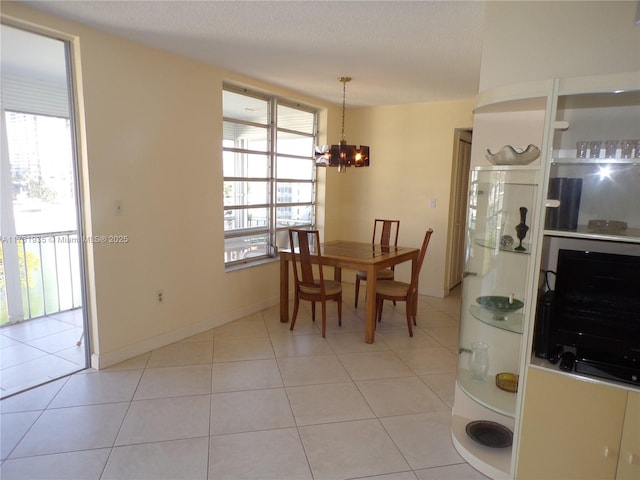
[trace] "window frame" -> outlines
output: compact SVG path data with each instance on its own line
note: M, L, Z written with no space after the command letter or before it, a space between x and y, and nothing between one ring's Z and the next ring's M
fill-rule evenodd
M265 124L226 116L223 103L223 131L229 123L249 127L264 128L266 132L267 151L260 151L236 145L232 147L226 146L224 132L222 150L223 158L227 153L237 154L265 156L267 161L267 172L265 177L238 176L226 176L223 168L223 192L228 182L258 182L266 184L266 203L227 204L223 199L224 260L227 271L275 260L278 255L278 248L288 248L288 229L294 226L298 228L315 227L316 207L316 170L313 158L313 148L309 149L308 155L277 152L278 138L279 133L311 138L311 145L317 144L319 110L315 108L301 104L293 100L263 92L255 91L224 82L222 91L254 98L265 101L267 105L267 116ZM266 225L227 230L227 212L246 210L263 208L268 212ZM314 115L311 133L278 126L278 105ZM278 159L294 159L308 160L310 167L310 178L295 178L295 175L287 177L278 175ZM234 249L227 250L227 243L229 239L256 238L262 235L266 239L265 251L254 254L237 249L238 258L232 258ZM279 184L309 184L311 189L309 201L279 201ZM296 221L289 225L278 225L279 218L277 214L280 208L309 208L309 222Z

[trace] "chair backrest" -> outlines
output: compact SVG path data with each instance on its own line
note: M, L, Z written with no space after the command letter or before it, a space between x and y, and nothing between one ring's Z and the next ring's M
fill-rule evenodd
M431 236L433 232L433 229L429 228L426 233L418 256L416 267L415 271L412 272L411 286L409 290L412 293L417 293L418 283L420 271L424 260Z
M399 220L374 219L374 227L372 241L373 244L377 244L385 246L397 246L400 222Z
M318 286L314 277L313 264L321 265L322 261L320 249L320 238L318 230L289 229L290 246L292 253L296 253L293 257L292 263L296 285L313 286ZM320 283L323 284L323 275L322 268L318 267Z

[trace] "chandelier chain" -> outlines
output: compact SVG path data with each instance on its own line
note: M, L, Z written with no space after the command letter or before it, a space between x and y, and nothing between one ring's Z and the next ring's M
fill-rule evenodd
M341 142L346 142L345 133L345 121L346 99L346 83L353 79L350 77L346 76L344 77L339 77L338 80L343 83L343 88L342 111L342 125Z
M343 84L343 89L342 110L342 128L341 139L342 141L346 141L345 134L345 119L346 97L346 80L342 79L341 80Z

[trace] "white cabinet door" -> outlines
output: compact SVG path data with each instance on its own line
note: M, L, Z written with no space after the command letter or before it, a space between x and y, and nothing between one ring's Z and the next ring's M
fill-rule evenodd
M564 375L529 368L527 377L516 479L546 480L589 479L598 480L615 479L627 394L625 390L605 386L574 379Z

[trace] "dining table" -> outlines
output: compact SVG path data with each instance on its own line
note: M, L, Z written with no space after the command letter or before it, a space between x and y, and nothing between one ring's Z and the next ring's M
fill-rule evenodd
M334 267L334 280L341 281L341 275L342 269L361 270L367 272L364 341L368 343L374 343L376 322L376 284L378 271L408 261L412 261L412 275L416 266L419 253L419 248L396 246L386 246L363 242L358 242L342 240L324 242L321 246L321 265ZM289 322L289 264L293 259L295 252L290 249L283 249L279 251L280 259L280 322Z

